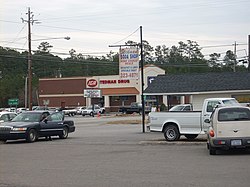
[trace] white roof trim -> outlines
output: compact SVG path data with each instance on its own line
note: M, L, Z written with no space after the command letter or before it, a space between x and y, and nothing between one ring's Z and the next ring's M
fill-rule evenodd
M226 93L241 93L250 92L250 90L232 90L228 91L215 91L199 92L183 92L167 93L144 93L144 95L192 95L207 94L211 94Z

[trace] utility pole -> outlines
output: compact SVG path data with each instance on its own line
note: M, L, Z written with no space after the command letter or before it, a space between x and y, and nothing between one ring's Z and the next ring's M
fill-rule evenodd
M145 133L145 109L144 94L144 78L143 65L144 67L143 63L144 65L143 60L144 60L143 55L143 48L142 33L142 26L140 26L140 41L141 45L140 43L141 53L141 62L140 60L141 68L141 93L142 109L142 132Z
M27 22L28 24L28 106L29 110L32 110L32 100L33 102L32 93L32 62L31 45L31 24L32 24L36 21L38 20L34 20L33 17L32 12L30 12L30 8L28 8L28 12L26 13L28 16L28 20L23 20L25 19L21 18L23 22Z
M248 72L250 72L250 35L248 35Z
M236 45L237 45L235 40L234 47L234 62L233 71L236 72Z

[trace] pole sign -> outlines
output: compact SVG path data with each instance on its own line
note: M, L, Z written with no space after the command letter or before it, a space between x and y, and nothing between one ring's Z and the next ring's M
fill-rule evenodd
M93 89L84 89L84 97L89 98L101 98L102 97L101 90Z
M119 71L120 79L139 79L139 51L137 47L129 47L131 48L126 48L120 49L119 60Z

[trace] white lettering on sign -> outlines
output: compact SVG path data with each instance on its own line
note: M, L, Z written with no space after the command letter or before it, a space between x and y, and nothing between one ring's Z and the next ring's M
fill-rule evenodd
M130 47L132 48L128 48L120 49L119 62L119 71L120 79L138 79L139 77L139 52L137 47Z
M99 80L100 84L125 84L130 83L130 80L100 80L100 82Z
M87 86L90 87L96 87L98 82L96 81L98 80L92 79L91 79L87 81Z

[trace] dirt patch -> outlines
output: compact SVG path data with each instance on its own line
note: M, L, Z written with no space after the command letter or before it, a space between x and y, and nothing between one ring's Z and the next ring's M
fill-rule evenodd
M108 124L141 124L142 122L142 120L115 120L117 121L112 121L105 123Z

